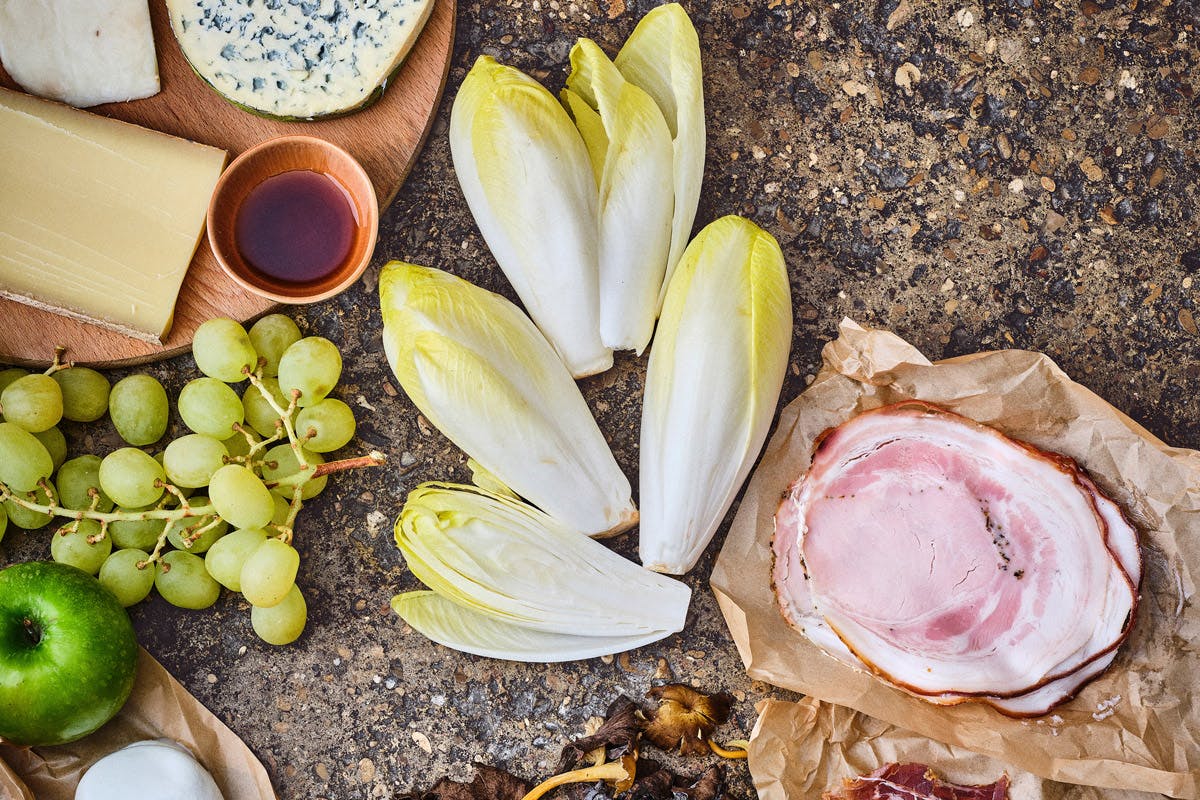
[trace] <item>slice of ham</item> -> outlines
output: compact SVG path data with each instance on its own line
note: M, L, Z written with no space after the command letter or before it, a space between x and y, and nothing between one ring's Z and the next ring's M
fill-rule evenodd
M865 413L822 437L809 472L792 487L777 513L773 582L785 617L825 652L854 667L867 668L900 687L943 705L979 698L1012 715L1037 715L1071 696L1109 664L1132 619L1141 567L1135 530L1072 461L1014 441L991 429L925 403L905 403Z
M945 782L927 765L914 763L889 763L866 775L846 780L840 791L823 793L823 800L1007 800L1009 784L1008 775L1003 775L994 783L979 785L961 785Z

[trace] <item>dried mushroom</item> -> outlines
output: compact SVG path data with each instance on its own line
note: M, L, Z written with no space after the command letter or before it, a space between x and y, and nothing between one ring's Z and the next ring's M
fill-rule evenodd
M659 705L644 731L646 738L659 748L668 751L678 748L683 755L703 755L712 749L708 740L715 728L728 720L732 696L724 692L708 695L682 684L670 684L653 688L646 694L649 698L657 700Z
M462 783L443 777L429 791L399 795L395 800L522 800L528 793L528 783L499 768L478 764L474 778L468 783Z
M574 768L590 754L602 748L606 749L600 761L607 761L607 750L611 748L617 751L613 755L634 752L644 721L636 704L626 696L621 696L609 706L604 722L595 733L569 743L563 748L558 768L560 772Z

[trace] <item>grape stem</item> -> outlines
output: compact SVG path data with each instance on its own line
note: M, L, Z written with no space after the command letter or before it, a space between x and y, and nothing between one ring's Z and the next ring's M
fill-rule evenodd
M244 367L243 371L252 385L254 385L271 408L278 415L302 471L309 468L292 423L292 416L296 410L301 392L296 389L292 390L290 401L286 409L280 407L263 382L261 373L266 360L260 358L257 370L251 371L248 367ZM279 438L276 432L275 439Z
M378 451L371 451L368 455L327 462L311 467L303 466L297 472L276 481L266 481L265 485L269 488L284 487L296 487L322 476L352 469L376 466L380 466L386 463L386 456Z
M63 357L67 349L64 345L57 345L55 349L53 360L50 366L45 370L44 374L49 376L55 373L75 366L75 362L71 361L64 361Z
M171 509L159 508L143 511L124 511L100 512L93 509L84 510L70 509L54 504L40 504L29 500L14 492L4 484L0 482L0 502L9 501L30 511L48 515L65 517L78 521L84 519L92 519L105 523L120 521L137 521L155 519L174 521L189 516L205 516L217 514L215 507L210 504L202 506L191 506L186 510L182 508Z

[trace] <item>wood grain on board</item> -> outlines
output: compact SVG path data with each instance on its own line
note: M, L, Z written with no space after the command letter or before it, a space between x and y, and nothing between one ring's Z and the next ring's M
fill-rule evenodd
M303 134L324 138L343 147L362 163L375 185L382 209L391 201L405 179L428 132L446 81L453 41L455 0L437 0L420 38L378 102L363 111L333 120L293 123L262 119L226 102L194 73L182 54L170 27L164 0L151 0L150 4L162 91L152 98L95 107L94 112L225 149L231 158L262 140L280 135ZM57 344L68 346L68 359L100 367L142 363L179 353L189 347L195 327L210 317L229 316L245 321L268 311L275 304L241 289L222 272L203 236L179 294L172 330L163 344L149 344L100 327L0 298L0 363L47 363ZM18 89L7 74L0 67L0 85Z

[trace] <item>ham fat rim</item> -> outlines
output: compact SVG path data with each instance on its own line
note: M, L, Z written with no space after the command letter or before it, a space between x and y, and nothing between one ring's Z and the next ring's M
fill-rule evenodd
M929 403L910 401L865 412L818 437L810 469L790 488L775 518L773 585L785 618L828 654L935 703L950 704L973 698L994 703L1004 714L1037 715L1068 698L1110 663L1134 616L1141 570L1136 531L1070 458L1044 451Z

